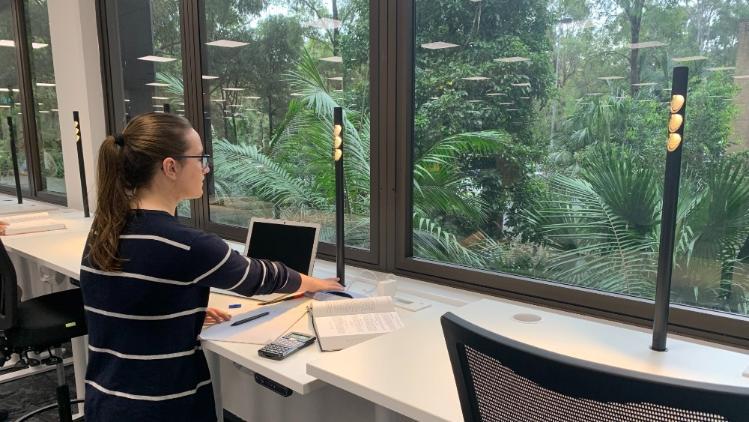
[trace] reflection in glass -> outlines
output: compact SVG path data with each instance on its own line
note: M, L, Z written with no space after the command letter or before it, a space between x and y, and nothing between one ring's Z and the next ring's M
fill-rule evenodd
M112 2L119 30L115 44L119 50L118 59L121 65L115 85L121 88L123 103L116 105L120 128L137 115L148 112L168 112L184 116L185 112L181 33L181 0L116 0ZM190 201L184 201L178 205L178 215L182 217L191 217Z
M213 222L245 227L252 216L280 218L321 223L323 227L321 240L334 243L334 169L331 157L332 141L330 136L333 106L340 105L345 109L347 158L346 165L346 241L349 246L369 248L370 171L369 166L369 1L358 0L315 3L294 1L239 10L227 8L224 0L208 0L205 4L202 77L207 134L210 138L214 160L210 198L210 215Z
M749 105L749 3L723 2L696 8L685 4L657 3L625 9L615 0L573 2L531 1L516 13L506 13L510 2L416 1L416 16L413 163L413 254L420 258L565 283L582 287L653 299L659 245L661 200L667 143L671 72L674 66L690 67L690 81L685 123L683 169L672 297L674 302L749 315Z
M52 57L52 42L49 29L49 19L46 0L38 0L25 3L27 34L30 46L29 52L31 69L32 91L40 156L41 162L42 184L42 190L58 193L65 193L64 171L55 79Z
M10 0L0 0L0 63L4 64L0 68L0 185L15 188L15 184L10 147L10 141L7 121L8 117L12 117L16 133L16 148L18 156L21 187L28 190L28 169L23 138L22 113L19 83L17 77L17 53L15 45L10 6Z

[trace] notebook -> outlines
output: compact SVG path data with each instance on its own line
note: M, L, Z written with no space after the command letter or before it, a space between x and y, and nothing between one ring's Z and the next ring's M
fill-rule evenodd
M314 329L322 352L340 350L389 332L396 331L404 326L396 311L391 297L387 296L319 302L313 302L310 306L310 312Z

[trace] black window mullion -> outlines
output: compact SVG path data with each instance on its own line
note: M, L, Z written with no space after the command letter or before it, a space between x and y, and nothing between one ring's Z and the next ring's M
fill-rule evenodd
M413 213L412 194L412 153L413 131L412 127L413 113L413 102L410 95L413 91L414 69L413 47L414 33L414 1L408 1L394 1L393 11L390 15L395 29L392 33L392 39L389 43L395 50L395 80L391 82L395 88L389 91L395 98L389 104L394 111L395 131L392 137L395 153L389 157L392 162L393 175L395 179L395 219L393 239L395 243L391 249L396 253L393 259L393 266L397 268L401 266L405 259L412 256L412 217ZM407 95L410 99L406 101L395 101L396 95ZM400 40L396 49L396 39Z
M33 85L31 75L31 68L28 38L25 15L25 8L22 0L13 0L10 4L15 28L14 29L17 59L18 79L19 83L22 114L22 123L24 131L24 142L28 167L30 196L36 197L43 188L43 184L41 172L41 164L35 115L35 104L33 96Z
M105 125L107 133L112 134L116 132L121 132L124 128L124 120L117 117L125 115L122 96L123 90L121 84L122 79L120 75L122 69L120 56L118 23L115 2L111 0L96 1L97 26L99 41L100 63L102 75L102 84L105 94ZM119 87L115 87L119 82Z
M212 154L211 142L206 142L206 128L202 98L203 89L202 84L201 24L202 6L200 0L182 0L182 37L183 67L185 98L185 109L186 115L191 122L203 141L205 153ZM209 188L212 182L212 172L206 178L204 191L202 197L191 201L191 206L193 225L202 228L206 228L208 220Z

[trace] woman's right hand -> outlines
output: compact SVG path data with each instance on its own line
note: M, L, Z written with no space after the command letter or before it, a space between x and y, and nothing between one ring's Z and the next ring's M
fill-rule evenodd
M310 292L314 292L324 290L342 290L345 288L338 283L338 278L320 279L312 277L303 274L299 274L301 275L301 283L300 287L298 291L303 292L309 291Z

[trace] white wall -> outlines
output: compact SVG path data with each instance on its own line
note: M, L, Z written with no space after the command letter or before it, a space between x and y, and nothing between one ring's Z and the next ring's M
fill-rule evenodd
M69 208L83 209L75 138L73 127L73 110L79 111L90 208L93 214L96 202L95 179L95 162L99 147L106 136L104 98L101 75L100 56L96 19L95 0L48 0L48 6L52 51L57 93L65 176L65 184Z

